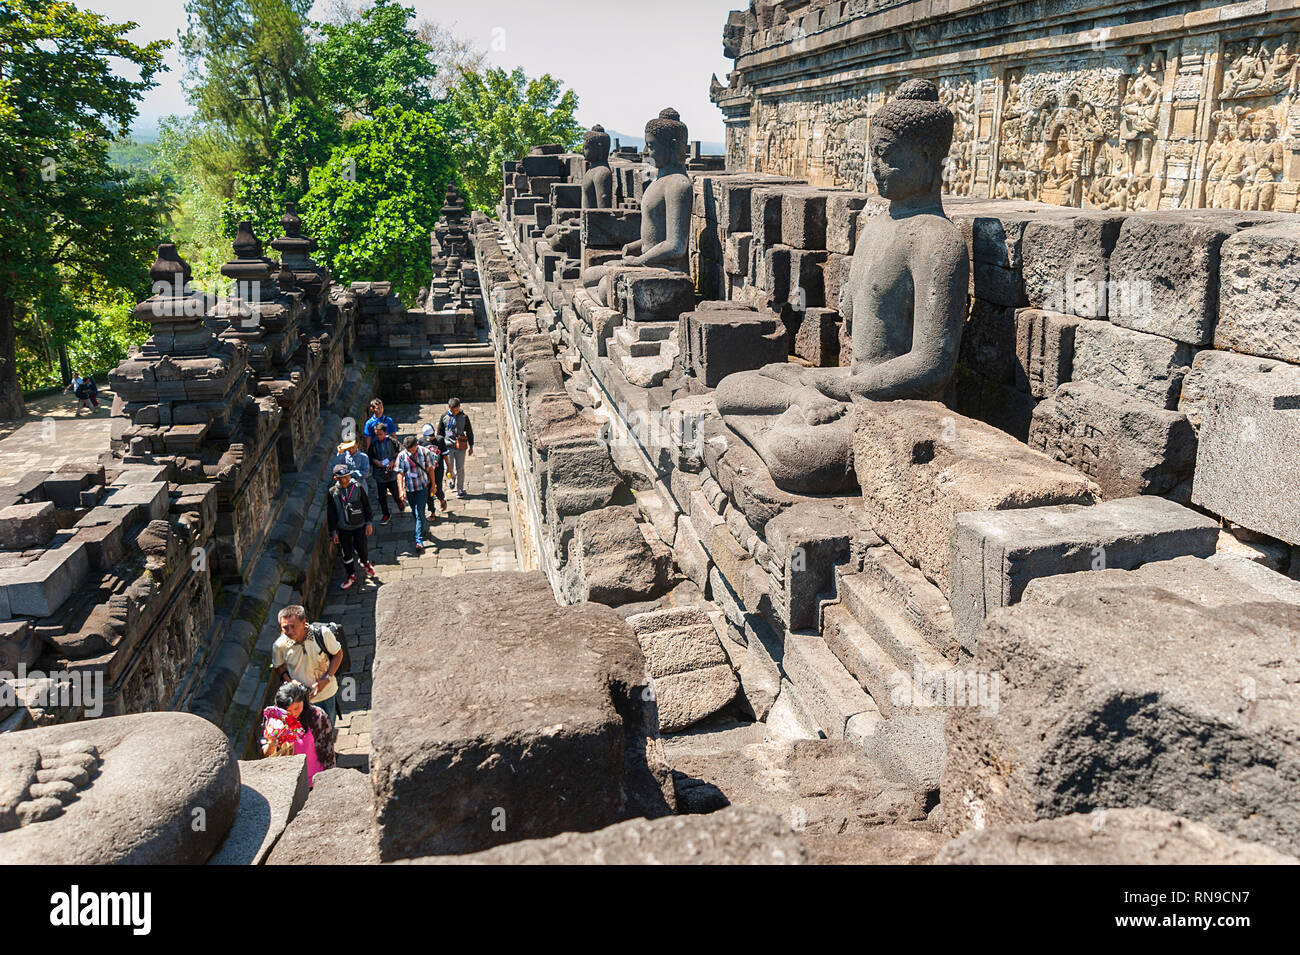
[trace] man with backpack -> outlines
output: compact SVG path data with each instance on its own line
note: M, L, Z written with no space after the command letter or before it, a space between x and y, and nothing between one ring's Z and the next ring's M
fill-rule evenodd
M327 519L334 543L340 547L347 577L339 589L348 590L356 583L356 570L358 561L368 576L375 576L374 568L368 557L367 537L372 533L372 510L365 486L353 478L352 470L345 464L337 464L333 470L334 482L327 494Z
M449 485L455 489L458 499L467 497L465 468L466 457L473 455L473 435L472 426L467 415L461 408L461 400L457 397L452 397L448 403L448 412L440 419L437 431L438 443L445 449Z
M390 518L387 496L391 495L400 513L404 508L399 498L396 473L394 469L401 450L394 438L390 436L386 425L382 421L375 424L373 437L370 444L371 450L370 463L377 487L377 495L382 515L381 524L388 525Z
M307 622L305 608L300 605L291 605L279 610L278 619L282 633L272 646L272 664L281 682L296 681L308 687L311 694L309 702L324 711L332 726L338 715L337 699L338 683L335 675L345 660L340 630L337 626Z

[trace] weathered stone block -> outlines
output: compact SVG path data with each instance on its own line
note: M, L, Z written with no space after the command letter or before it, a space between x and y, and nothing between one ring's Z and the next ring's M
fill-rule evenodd
M162 481L152 483L130 485L113 490L103 501L103 506L113 508L126 508L131 510L139 520L160 520L166 517L169 505L168 482Z
M550 193L550 203L554 209L580 209L582 204L582 187L580 183L558 183L551 186Z
M1196 433L1183 413L1159 409L1146 401L1103 388L1090 382L1073 382L1060 386L1052 397L1039 403L1035 409L1028 444L1060 461L1068 463L1094 479L1107 498L1169 493L1192 475L1196 454Z
M1214 337L1215 347L1300 364L1300 227L1289 221L1245 229L1223 242L1221 253L1218 325Z
M789 820L775 811L732 806L719 811L657 820L634 819L591 833L565 833L545 839L523 841L468 855L430 857L417 860L418 864L444 865L802 865L807 855L789 825Z
M751 250L752 234L745 232L727 236L723 253L723 263L725 272L731 275L740 276L747 273L751 256Z
M687 374L694 375L707 387L714 388L728 375L761 367L765 364L784 361L788 356L787 329L777 314L769 310L760 311L737 308L712 308L686 312L680 316L678 338L680 363Z
M630 616L626 620L636 633L653 681L659 716L659 727L662 732L680 731L719 710L735 697L738 684L713 624L704 607L678 607Z
M384 598L377 602L376 632L386 635L377 648L373 667L372 778L380 854L384 860L485 849L505 842L597 829L636 815L660 816L672 811L666 767L657 766L656 715L644 661L633 630L613 611L596 604L558 607L544 574L501 573L402 581L384 585ZM429 653L428 624L436 616L440 627L463 636ZM505 830L491 822L504 811Z
M957 415L938 403L914 401L860 402L855 409L855 463L866 516L873 529L946 593L949 585L949 540L955 516L961 512L1033 507L1047 504L1092 503L1099 490L1080 473L1030 449L1003 432L981 422Z
M527 177L546 177L563 178L567 176L566 161L559 155L528 155L519 160L519 168Z
M1194 353L1192 346L1166 338L1117 326L1105 321L1086 321L1075 328L1072 381L1089 381L1101 387L1147 401L1163 409L1176 408L1184 377L1189 369Z
M975 298L971 303L969 315L962 332L959 351L959 361L969 369L997 384L1012 385L1016 377L1017 343L1016 313L1014 309L994 304Z
M1189 373L1184 377L1177 410L1187 415L1194 428L1200 427L1202 409L1207 393L1215 382L1225 381L1231 384L1242 378L1248 378L1257 373L1275 369L1284 370L1288 367L1282 363L1249 355L1244 355L1231 352L1206 349L1195 353Z
M695 307L695 293L694 284L689 275L664 269L622 269L617 273L614 290L615 302L612 306L632 322L676 322L682 313L689 312Z
M1231 379L1221 378L1212 382L1203 405L1192 500L1197 504L1255 531L1267 534L1294 545L1300 545L1300 495L1296 495L1300 465L1300 368L1280 365L1270 371L1258 371Z
M827 194L826 207L826 248L829 252L851 256L855 249L857 236L864 218L881 211L887 207L887 200L862 193L834 191Z
M1156 809L1144 807L1129 809L1096 809L1057 818L968 831L943 847L931 862L936 865L1292 865L1298 860L1259 843L1235 839L1205 825Z
M1218 534L1218 522L1165 499L1150 496L1126 498L1092 506L1067 505L959 514L953 522L950 543L951 588L948 592L957 640L969 652L974 652L981 622L994 610L1018 602L1028 583L1037 578L1077 571L1109 568L1130 569L1148 562L1191 556L1206 557L1214 553Z
M625 245L639 239L641 228L641 213L625 210L587 209L582 211L581 222L581 240L584 249L620 249Z
M838 312L831 308L810 308L802 313L794 338L793 353L818 367L837 367L839 358L839 328L840 322Z
M750 229L754 237L753 241L756 248L763 251L781 242L782 230L782 216L785 188L754 188L751 194Z
M1242 839L1263 842L1291 855L1300 851L1300 808L1290 796L1300 778L1300 667L1291 648L1300 625L1300 607L1276 602L1248 602L1208 608L1157 587L1101 588L1069 594L1056 604L1023 603L991 615L980 635L975 667L1000 673L998 706L992 710L964 707L951 710L945 728L947 755L942 784L946 828L955 833L974 827L1017 825L1094 809L1152 807L1190 818Z
M1082 319L1074 316L1034 309L1020 309L1015 312L1016 348L1015 386L1020 390L1031 394L1036 398L1050 397L1060 385L1071 379L1076 330Z
M5 550L22 551L45 546L59 529L54 502L15 504L0 510L0 547Z
M104 468L90 469L75 467L65 467L49 475L44 482L45 499L52 502L59 508L75 509L80 506L80 493L97 484L101 486L104 482Z
M769 521L765 530L767 542L783 583L780 602L786 610L785 623L788 629L817 629L821 597L834 592L834 567L848 561L851 541L862 530L846 510L822 501L802 500Z
M827 306L838 310L842 307L841 296L843 290L847 287L852 261L852 255L832 253L827 256L826 262L823 268L823 284Z
M1207 608L1250 602L1277 601L1300 607L1300 583L1236 554L1218 552L1207 558L1188 556L1146 563L1134 569L1104 569L1080 571L1035 578L1026 585L1022 599L1027 602L1058 604L1074 593L1102 588L1127 589L1158 588Z
M1221 244L1243 228L1267 218L1248 213L1180 210L1131 216L1125 221L1110 260L1111 295L1110 320L1118 325L1201 346L1211 344L1217 317Z
M683 574L694 583L703 592L707 591L709 570L712 564L708 554L704 549L692 523L685 519L678 522L673 548L674 559Z
M666 589L670 560L670 551L653 549L640 528L634 506L608 507L581 515L577 523L574 546L585 597L589 601L613 605L654 598Z
M972 262L970 292L972 297L1006 307L1018 308L1027 304L1022 273L1020 271L1005 268L978 261Z
M1087 318L1099 318L1107 315L1108 259L1113 250L1125 217L1120 215L1081 212L1070 215L1059 214L1026 223L1021 247L1025 292L1030 306Z
M825 249L827 236L827 192L809 187L789 190L782 194L780 242L795 249L810 250Z
M793 249L789 254L791 272L789 280L789 302L796 310L824 306L826 302L823 269L828 257L825 251L816 251Z

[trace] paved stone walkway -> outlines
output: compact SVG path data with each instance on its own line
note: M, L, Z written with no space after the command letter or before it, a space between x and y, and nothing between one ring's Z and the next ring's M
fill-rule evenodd
M448 512L441 511L423 556L415 554L412 512L393 513L389 526L379 524L377 500L375 533L370 539L370 554L378 579L357 584L351 591L341 592L342 568L337 564L321 620L341 622L347 634L351 664L340 693L354 693L354 701L343 700L336 745L340 765L368 769L371 669L375 646L374 617L376 598L382 584L410 578L445 576L478 571L515 570L517 565L496 409L492 403L464 404L475 433L475 454L467 459L469 498L460 499L448 494ZM401 435L416 433L425 422L436 424L446 405L388 406L385 410L396 420ZM374 494L373 480L368 489Z
M111 408L114 395L104 386L99 389L100 406L77 413L77 400L73 396L60 394L48 396L28 402L24 416L13 419L0 419L0 458L14 481L28 470L53 470L65 464L82 464L93 467L101 455L110 449Z

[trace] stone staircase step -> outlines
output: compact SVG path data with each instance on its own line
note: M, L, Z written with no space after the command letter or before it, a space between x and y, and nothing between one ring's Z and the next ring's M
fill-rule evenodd
M632 322L622 327L629 328L636 341L641 342L658 342L667 341L677 329L677 322Z
M787 634L782 665L791 683L796 687L810 714L831 739L849 739L869 736L880 719L879 708L831 651L825 640L815 634L791 632Z
M669 377L673 369L672 359L656 355L645 357L625 357L620 361L616 362L627 379L633 385L644 388L656 387Z
M903 709L892 702L892 692L900 679L911 679L911 674L904 672L886 651L879 647L843 606L832 605L826 608L824 619L823 634L828 647L843 666L870 696L883 716L892 717Z
M888 653L898 667L910 673L917 665L930 670L945 670L951 668L953 662L926 639L924 632L917 624L917 619L897 597L866 573L838 574L837 585L842 607L848 610L857 622L884 651Z
M902 606L906 615L925 639L949 660L956 660L961 649L956 638L952 612L947 596L917 568L909 564L889 545L869 549L866 553L862 572L884 587L896 605Z

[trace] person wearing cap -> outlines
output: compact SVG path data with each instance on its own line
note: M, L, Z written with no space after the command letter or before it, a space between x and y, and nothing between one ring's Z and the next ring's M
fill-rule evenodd
M421 447L426 448L436 457L437 462L434 468L433 483L428 500L428 517L431 525L437 523L437 505L440 504L443 511L447 511L447 504L444 494L444 482L446 455L445 451L437 440L434 427L426 423L423 427L418 442Z
M438 442L445 450L447 462L446 466L449 483L454 487L458 498L463 498L467 496L465 465L467 455L472 456L474 440L472 426L467 414L461 409L461 401L457 396L449 400L447 413L440 418L437 433Z
M385 423L380 421L375 423L373 436L370 446L371 469L375 479L378 499L382 515L381 524L388 525L390 518L387 496L391 495L399 511L405 510L399 496L396 473L394 469L397 458L401 450L396 440L389 433Z
M340 589L349 590L356 582L356 573L358 561L367 575L374 576L375 571L368 557L367 537L372 533L372 508L364 485L353 478L353 474L348 465L340 462L333 469L333 483L327 495L327 520L334 544L340 547L346 575Z
M354 439L341 441L337 446L337 453L332 463L333 469L344 464L352 474L354 481L363 483L371 472L371 463L368 455L358 449L358 442Z

